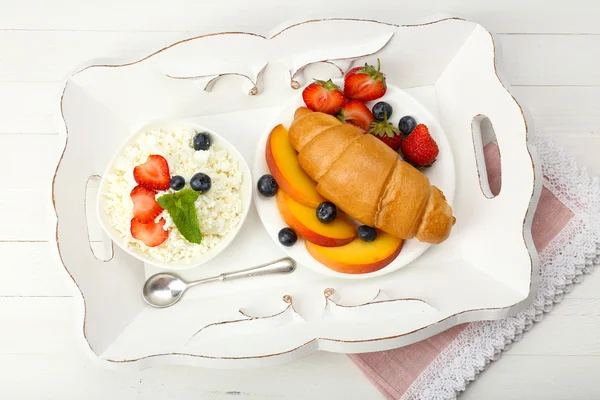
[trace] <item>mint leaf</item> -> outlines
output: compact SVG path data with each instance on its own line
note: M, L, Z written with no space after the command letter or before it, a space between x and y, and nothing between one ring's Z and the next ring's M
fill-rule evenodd
M175 198L181 200L182 202L193 203L199 198L200 194L199 192L188 188L174 193Z
M175 198L170 195L164 195L157 199L157 201L163 209L171 209L175 207Z
M200 244L202 240L202 234L200 229L196 211L195 202L198 198L200 193L191 189L183 189L182 191L163 195L156 200L162 208L168 211L175 225L185 239L192 243Z

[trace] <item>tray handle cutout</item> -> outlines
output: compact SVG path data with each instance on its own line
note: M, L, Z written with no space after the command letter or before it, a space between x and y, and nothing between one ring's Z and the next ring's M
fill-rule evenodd
M479 179L480 187L485 197L490 199L494 198L500 193L502 185L502 180L501 155L496 140L496 136L492 122L488 117L482 114L478 114L473 119L471 124L473 144Z
M89 245L94 257L100 261L106 262L111 261L114 255L114 245L112 241L106 234L101 227L98 221L98 217L96 213L97 192L98 192L101 179L100 175L91 175L86 182L85 193L85 203L86 225Z

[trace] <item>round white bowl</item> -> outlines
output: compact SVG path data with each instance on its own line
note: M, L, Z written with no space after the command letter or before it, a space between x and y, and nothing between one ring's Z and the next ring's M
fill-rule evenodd
M110 162L101 180L98 192L96 213L101 226L111 240L127 253L144 262L165 269L187 269L204 264L215 257L227 248L237 235L246 219L252 200L252 176L248 164L238 150L224 138L208 128L188 122L175 120L177 121L159 121L148 124L137 130L123 143ZM202 255L189 261L163 262L135 248L130 247L123 239L120 233L113 226L111 216L106 214L105 209L106 198L103 194L107 189L107 182L105 178L110 172L115 162L126 147L133 143L139 135L151 129L160 128L168 129L174 127L180 127L192 129L198 132L206 132L210 134L213 146L217 149L226 149L238 162L243 178L241 189L242 213L239 224L224 236L218 244Z

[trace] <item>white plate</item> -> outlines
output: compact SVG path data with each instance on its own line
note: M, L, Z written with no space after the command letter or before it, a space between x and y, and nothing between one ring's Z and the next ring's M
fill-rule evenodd
M100 225L112 241L125 251L141 261L161 268L177 270L201 266L218 255L228 247L240 231L250 209L252 196L252 177L248 165L242 155L232 144L215 132L205 127L185 121L155 121L139 129L126 139L116 153L102 176L98 192L96 212ZM126 148L135 142L139 135L157 128L168 130L179 128L191 129L197 132L206 132L210 134L214 148L227 150L238 163L243 179L240 191L242 202L242 212L238 225L224 236L217 245L202 255L189 261L164 262L153 257L137 248L129 247L120 233L113 226L112 217L105 212L107 198L104 194L107 192L109 183L106 178L114 168L114 164Z
M398 126L398 122L401 117L407 115L413 116L418 122L426 125L441 151L438 158L430 168L423 169L423 173L427 175L431 184L437 186L445 195L449 204L453 204L455 185L455 173L451 147L441 126L436 120L419 102L404 91L395 87L392 82L387 82L388 90L382 98L366 103L370 109L377 101L386 101L393 107L393 115L389 120L394 126ZM373 272L361 274L345 274L330 269L313 258L306 249L303 239L299 238L298 242L293 246L287 247L280 244L277 238L278 231L287 226L279 212L274 198L264 198L255 189L254 198L260 218L269 234L281 249L303 266L309 267L317 272L333 277L351 279L364 279L387 274L393 272L415 260L429 248L430 244L419 241L415 239L405 241L401 251L396 259L385 267ZM294 111L304 104L300 93L287 102L274 119L273 127L280 123L288 129L293 119ZM267 129L263 134L258 142L257 151L253 167L253 174L256 179L264 174L270 173L265 160L265 154L266 142L270 133L271 129ZM341 87L343 80L339 79L332 80Z

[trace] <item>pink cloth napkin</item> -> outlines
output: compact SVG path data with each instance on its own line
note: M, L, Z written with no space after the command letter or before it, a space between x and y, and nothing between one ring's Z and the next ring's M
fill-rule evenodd
M380 352L350 355L350 359L355 363L372 383L389 399L399 399L423 372L456 338L469 324L462 324L422 341L402 348ZM533 219L532 232L533 239L538 252L542 251L573 217L573 213L556 198L549 190L543 187L540 200ZM501 186L501 179L498 148L494 145L488 145L485 149L485 155L489 181L493 193L498 194Z

